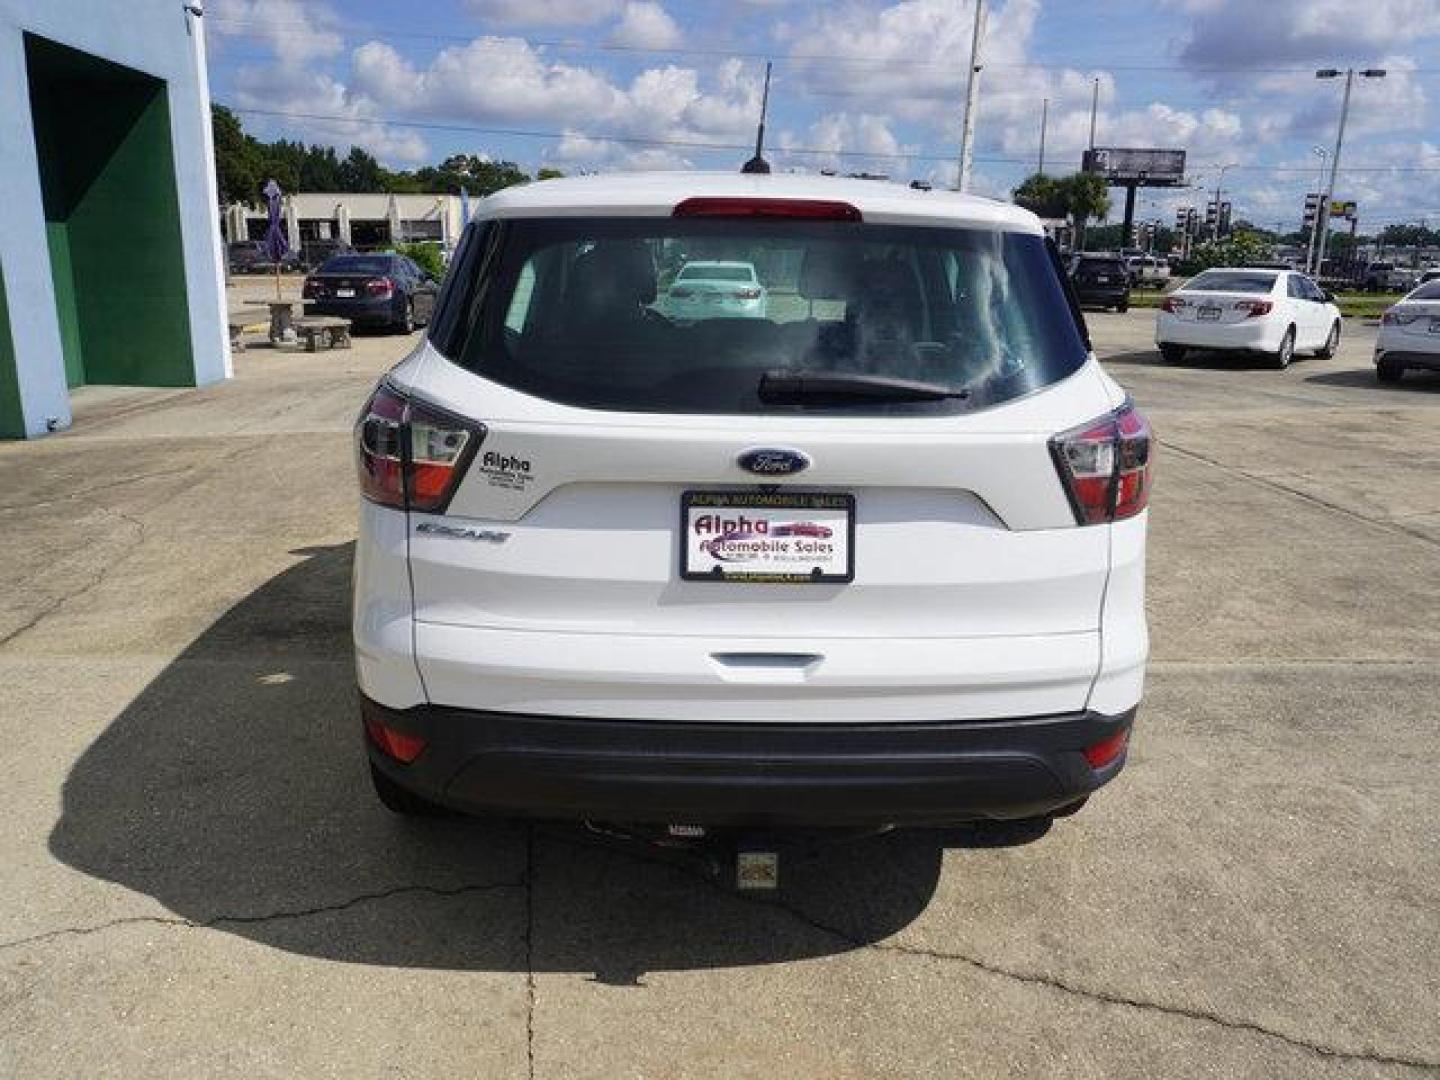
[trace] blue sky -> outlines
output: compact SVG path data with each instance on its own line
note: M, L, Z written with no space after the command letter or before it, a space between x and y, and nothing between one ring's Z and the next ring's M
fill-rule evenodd
M368 148L392 167L414 166L460 151L566 170L737 167L753 134L766 58L775 63L767 155L777 168L863 170L948 184L954 177L973 9L966 0L419 0L209 0L206 17L214 99L238 109L254 134ZM1440 217L1440 0L990 0L973 187L1003 197L1036 163L1043 100L1048 99L1047 171L1071 171L1088 137L1091 92L1099 79L1098 145L1185 148L1195 183L1211 190L1226 163L1224 186L1239 215L1269 226L1297 227L1303 193L1317 188L1320 159L1312 147L1333 148L1342 85L1313 77L1316 67L1385 67L1384 80L1357 80L1337 195L1359 201L1362 229ZM1201 204L1206 196L1193 190L1141 192L1140 216L1172 219L1175 205Z

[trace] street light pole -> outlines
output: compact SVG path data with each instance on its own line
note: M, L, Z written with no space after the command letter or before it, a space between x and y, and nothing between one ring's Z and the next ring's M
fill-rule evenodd
M1313 266L1314 254L1319 230L1320 214L1320 208L1317 204L1314 219L1311 224L1306 253L1305 270L1306 274L1314 274ZM1320 158L1320 172L1317 184L1317 195L1323 199L1323 189L1325 185L1325 167L1329 154L1328 150L1320 146L1314 146L1311 151Z
M1089 149L1094 150L1096 138L1096 123L1100 80L1098 76L1093 80L1092 101L1090 115L1089 140Z
M1042 100L1042 119L1041 124L1037 174L1043 176L1044 166L1046 137L1048 122L1048 97Z
M1318 277L1322 274L1329 229L1330 204L1334 195L1355 71L1352 67L1345 70L1345 85L1335 147L1331 157L1329 182L1323 196L1318 215L1318 227L1319 233L1313 274ZM1323 79L1335 78L1342 74L1339 69L1317 69L1315 77ZM1365 78L1383 78L1386 74L1385 69L1363 69L1358 73Z
M975 0L975 10L970 63L967 81L966 101L962 129L957 187L960 192L967 192L970 186L975 118L978 105L979 79L982 66L980 52L985 16L985 0Z

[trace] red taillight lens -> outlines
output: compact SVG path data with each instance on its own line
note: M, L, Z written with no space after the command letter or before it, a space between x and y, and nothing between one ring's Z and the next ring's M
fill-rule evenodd
M427 745L427 741L422 737L402 732L387 726L373 717L366 717L365 726L368 737L377 748L387 755L403 764L409 764L418 758Z
M1101 769L1117 760L1127 749L1130 730L1126 728L1084 749L1083 753L1091 769Z
M1128 401L1124 406L1099 420L1056 436L1051 441L1052 454L1079 525L1100 524L1127 519L1140 513L1148 504L1151 475L1151 432L1148 422Z
M695 197L678 203L672 212L674 217L785 218L861 222L862 218L860 211L849 203L825 200L730 197Z
M1272 302L1263 300L1244 300L1234 303L1234 309L1246 312L1246 318L1258 317L1269 313L1273 308Z
M469 458L485 436L485 427L453 416L425 403L416 402L383 383L375 392L356 426L357 465L362 496L374 502L391 507L426 512L443 512Z
M1184 298L1173 297L1166 297L1162 302L1161 306L1164 311L1171 313L1176 313L1187 306L1188 303Z
M371 296L387 298L393 295L393 281L388 278L374 278L366 281L365 286L366 293Z

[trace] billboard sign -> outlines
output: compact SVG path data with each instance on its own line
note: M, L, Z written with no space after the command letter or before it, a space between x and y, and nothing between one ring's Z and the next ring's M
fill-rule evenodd
M1100 174L1111 185L1134 184L1141 186L1176 186L1184 184L1185 150L1118 148L1096 148L1085 151L1082 168L1084 172Z

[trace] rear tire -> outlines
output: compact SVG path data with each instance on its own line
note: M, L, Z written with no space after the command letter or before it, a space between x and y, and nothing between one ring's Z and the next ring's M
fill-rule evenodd
M1186 350L1184 346L1166 343L1159 346L1160 352L1164 361L1168 363L1178 363L1182 361L1186 354Z
M1277 370L1284 370L1289 367L1293 357L1296 332L1292 325L1286 331L1276 352L1270 355L1270 365Z
M1335 321L1325 344L1317 354L1318 358L1325 359L1332 359L1336 354L1340 340L1341 330L1340 322Z
M453 812L442 806L420 796L396 783L371 763L370 768L372 783L377 797L387 810L400 816L430 818L453 816Z
M1400 382L1404 374L1404 365L1392 357L1384 357L1376 364L1376 373L1379 382L1392 384Z

